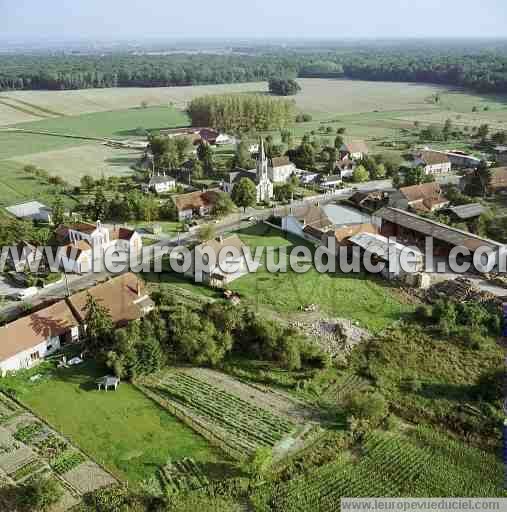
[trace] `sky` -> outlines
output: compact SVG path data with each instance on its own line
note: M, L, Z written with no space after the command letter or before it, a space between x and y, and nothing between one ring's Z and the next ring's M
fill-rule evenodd
M351 38L464 37L507 37L507 0L285 0L183 0L0 0L0 41L68 40L124 40L202 38L285 38L289 39L326 38L340 39Z

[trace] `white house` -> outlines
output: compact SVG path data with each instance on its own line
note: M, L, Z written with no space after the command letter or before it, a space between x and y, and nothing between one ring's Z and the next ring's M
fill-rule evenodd
M192 251L192 263L189 269L185 274L188 277L195 278L195 258L198 257L204 262L204 268L202 274L202 282L216 288L221 288L236 279L247 273L248 269L244 255L243 250L245 246L241 240L237 235L232 235L226 238L219 237L213 240L206 241L195 247ZM216 257L214 261L208 259L207 251L211 251ZM232 249L236 251L236 255L229 253L227 249Z
M268 163L268 175L270 180L274 183L285 183L289 180L291 176L296 174L297 169L295 164L290 161L288 157L276 157L270 159Z
M176 188L176 179L170 176L166 176L164 172L164 174L158 174L152 175L147 183L142 184L142 188L143 192L149 192L151 191L160 194L172 191Z
M447 154L440 152L428 150L424 150L414 156L413 166L417 167L422 166L426 175L435 175L449 173L451 170L451 162Z
M334 189L340 186L342 182L342 178L341 175L329 175L327 176L321 176L319 180L319 184L322 188L330 190Z
M104 227L98 220L95 225L88 223L80 223L59 226L56 231L56 236L67 259L66 269L68 272L83 273L90 272L92 269L93 260L101 258L104 252L111 248L120 252L128 252L136 254L142 249L142 238L136 231L125 228L114 228Z
M121 327L133 320L139 319L155 308L154 304L149 297L141 280L133 273L126 273L73 295L50 306L13 321L0 327L0 372L3 376L8 372L32 367L46 357L54 353L66 344L78 341L81 333L85 329L86 307L89 295L107 309L115 326Z
M0 371L2 375L9 371L14 371L32 367L45 357L55 352L64 344L77 340L79 333L79 324L65 301L60 301L53 305L0 327Z

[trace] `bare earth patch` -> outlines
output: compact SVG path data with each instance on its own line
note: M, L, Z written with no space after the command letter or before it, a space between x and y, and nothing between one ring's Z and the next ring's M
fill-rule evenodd
M68 472L63 474L62 478L70 484L82 494L93 491L97 489L111 485L116 483L116 480L110 475L103 470L96 464L90 461L88 461L81 464Z

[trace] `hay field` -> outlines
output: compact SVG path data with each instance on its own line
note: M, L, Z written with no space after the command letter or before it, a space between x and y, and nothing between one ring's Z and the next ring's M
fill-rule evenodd
M101 144L90 143L79 146L15 157L10 160L23 165L32 164L40 168L48 170L51 174L56 174L72 185L79 185L80 178L86 174L96 178L114 176L122 176L131 175L133 171L131 167L138 161L142 153L137 151L112 148Z
M245 84L233 84L183 87L91 89L67 91L17 91L2 93L4 97L25 101L43 108L58 111L65 115L78 115L97 112L102 112L127 109L139 107L144 100L150 106L167 105L172 103L179 108L183 108L190 99L197 96L229 92L267 92L267 83L247 83Z

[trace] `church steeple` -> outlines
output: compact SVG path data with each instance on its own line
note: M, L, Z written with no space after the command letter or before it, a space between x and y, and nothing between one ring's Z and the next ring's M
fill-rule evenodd
M266 156L263 139L261 137L260 141L258 154L257 161L257 181L260 182L268 179L268 160Z

